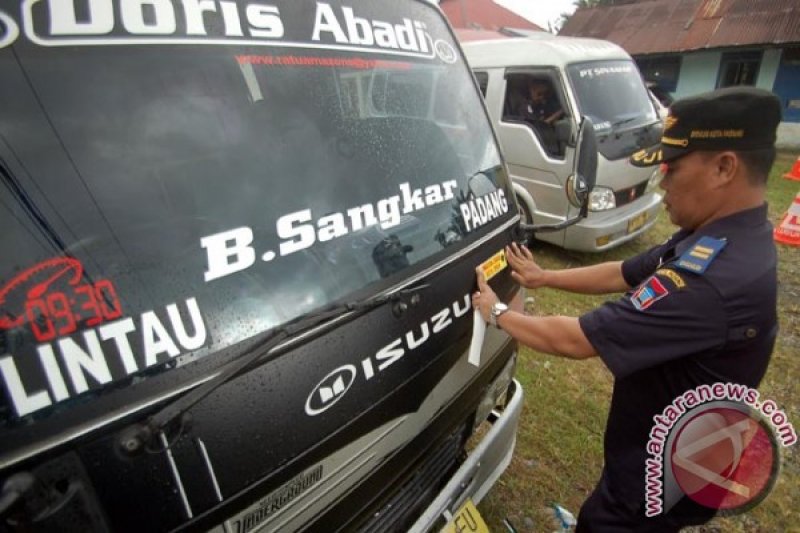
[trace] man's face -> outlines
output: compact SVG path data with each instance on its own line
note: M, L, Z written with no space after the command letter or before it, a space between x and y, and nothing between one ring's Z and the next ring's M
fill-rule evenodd
M546 86L542 84L534 84L529 86L529 90L531 99L533 103L539 103L544 102L548 94L548 90Z
M709 185L709 177L714 168L714 153L693 152L678 159L662 164L662 172L664 176L659 186L665 191L663 201L672 223L684 229L694 230L705 223L715 208L718 200L718 194Z

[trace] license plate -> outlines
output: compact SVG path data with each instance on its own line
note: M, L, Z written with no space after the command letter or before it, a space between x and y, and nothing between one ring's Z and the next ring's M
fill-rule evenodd
M489 533L488 527L480 515L472 500L468 499L458 510L450 521L441 531L441 533Z
M628 221L627 229L627 233L629 234L643 227L647 220L647 212L643 212Z

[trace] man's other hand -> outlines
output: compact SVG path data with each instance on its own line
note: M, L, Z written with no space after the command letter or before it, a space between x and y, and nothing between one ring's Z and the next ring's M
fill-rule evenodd
M513 243L505 249L507 260L512 269L512 278L526 288L535 289L546 285L545 280L545 271L535 262L532 252L526 247Z

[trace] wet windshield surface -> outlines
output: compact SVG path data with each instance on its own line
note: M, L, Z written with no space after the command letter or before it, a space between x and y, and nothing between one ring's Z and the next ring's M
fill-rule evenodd
M511 213L506 178L476 90L461 59L433 54L434 40L442 51L453 50L449 33L427 6L414 15L426 20L429 59L319 48L187 45L36 47L22 41L0 50L2 112L0 118L0 222L4 226L0 264L0 355L0 367L5 389L0 402L0 426L32 413L44 416L110 384L133 384L222 350L302 314L335 302L375 294L448 257Z
M591 118L598 135L616 130L625 130L655 121L657 117L649 100L638 70L631 60L616 60L614 61L599 61L573 64L568 67L568 74L575 90L581 113Z

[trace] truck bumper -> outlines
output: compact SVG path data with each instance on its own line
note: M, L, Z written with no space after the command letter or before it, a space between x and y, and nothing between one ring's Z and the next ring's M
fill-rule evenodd
M563 248L572 250L590 252L600 252L620 245L640 235L649 229L655 222L661 210L661 195L656 193L645 196L630 204L604 212L592 213L583 221L567 229L564 238Z
M441 519L448 521L454 512L470 497L476 504L482 499L510 463L515 445L517 428L523 400L523 390L519 382L514 378L508 388L508 400L503 412L493 411L488 419L491 423L491 427L469 454L466 460L425 510L409 531L416 533L428 532Z

